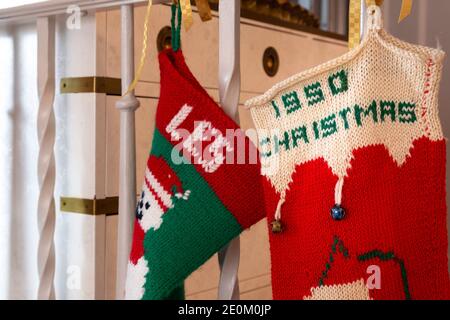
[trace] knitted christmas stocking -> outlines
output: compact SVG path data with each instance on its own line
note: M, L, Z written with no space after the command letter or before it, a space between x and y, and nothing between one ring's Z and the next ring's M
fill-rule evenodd
M279 299L450 299L450 285L448 272L445 188L445 143L438 116L438 91L444 53L440 50L412 45L393 38L382 29L379 7L370 7L368 13L366 37L361 45L344 56L294 76L278 84L263 95L248 102L258 133L262 165L268 179L265 184L268 221L274 220L270 234L273 296Z
M177 28L173 25L173 49L163 51L159 56L161 75L161 89L151 153L148 159L140 201L137 206L133 245L129 264L126 293L127 299L183 299L183 280L192 272L244 230L265 216L260 168L256 149L236 124L220 108L199 84L189 70L179 49L179 36L180 24Z

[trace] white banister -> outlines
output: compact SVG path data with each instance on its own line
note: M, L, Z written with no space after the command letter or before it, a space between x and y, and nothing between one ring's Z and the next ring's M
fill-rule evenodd
M120 111L120 161L119 184L119 206L118 227L117 260L116 289L116 299L124 299L126 276L129 255L131 247L135 207L136 205L136 159L135 136L135 111L139 106L139 102L135 96L133 90L118 101L116 106ZM123 5L121 8L121 66L122 92L126 92L134 77L134 17L132 5Z
M220 103L226 114L238 122L238 108L240 93L240 0L228 0L226 1L219 1L219 87ZM239 237L231 241L229 245L219 252L219 263L221 271L219 286L218 298L221 300L239 299L238 273L240 254L240 243Z
M128 4L143 4L149 1L147 0L47 0L47 1L18 6L4 9L0 9L0 23L34 19L41 17L46 17L61 14L65 14L69 6L78 6L82 11L102 9L109 9ZM153 4L167 3L171 2L168 0L153 0Z
M39 299L55 299L54 281L55 269L55 254L54 243L55 221L55 203L54 199L55 181L55 159L54 155L55 137L55 119L53 107L55 94L55 17L47 17L37 19L38 59L38 84L39 104L37 125L38 129L39 148L38 163L38 179L39 183L38 213L39 242L38 245L38 263L39 283L37 297Z

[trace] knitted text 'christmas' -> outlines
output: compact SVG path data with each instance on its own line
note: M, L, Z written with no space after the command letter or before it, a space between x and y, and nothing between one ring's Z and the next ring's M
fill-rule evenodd
M258 221L265 216L258 151L232 119L227 116L200 85L188 68L176 41L174 50L170 49L160 53L161 88L151 153L148 159L141 198L137 206L133 245L128 269L126 295L127 299L158 299L183 298L182 284L185 278L242 231Z
M366 37L360 46L339 58L294 76L276 85L265 94L247 102L258 130L259 146L264 173L270 182L265 184L267 213L271 222L275 218L273 230L278 233L270 233L273 297L280 299L450 299L450 284L448 275L445 185L445 142L438 117L438 91L444 55L443 51L404 43L388 34L382 29L380 8L372 6L368 10Z

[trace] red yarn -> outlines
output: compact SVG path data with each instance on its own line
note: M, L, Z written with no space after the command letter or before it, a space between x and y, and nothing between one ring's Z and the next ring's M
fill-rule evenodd
M156 114L156 124L160 132L170 141L171 137L161 125L169 123L181 106L185 104L195 106L202 106L193 109L180 128L192 133L194 121L198 121L206 118L203 112L208 111L208 119L213 120L214 125L224 136L229 128L238 136L244 138L245 134L241 131L236 123L224 113L201 86L187 67L181 50L175 52L167 51L159 55L161 70L161 91L159 104L166 107ZM246 162L235 166L233 172L225 166L221 166L213 174L205 174L200 164L194 164L216 194L220 196L221 201L225 206L235 217L244 230L263 218L265 214L261 196L260 176L248 176L255 173L254 164L249 164L249 154L255 155L254 160L259 161L255 146L245 137ZM246 189L242 188L240 193L229 192L228 187L223 181L238 181L242 179L255 182L255 189L250 188ZM237 149L237 138L234 143ZM261 210L254 210L260 206ZM236 150L232 153L236 155Z
M337 178L322 158L297 167L287 193L283 211L284 233L270 235L272 266L273 299L300 299L311 294L310 289L319 286L319 282L330 256L334 239L338 237L348 251L348 258L337 252L323 281L323 285L344 284L368 278L367 266L378 265L381 271L381 289L370 289L370 297L376 299L406 299L405 287L398 261L403 261L406 272L407 283L411 299L450 299L450 284L447 266L447 244L445 186L445 141L432 142L425 137L416 141L406 162L399 168L383 145L371 146L356 150L343 189L343 206L346 210L346 218L341 221L334 221L330 216L330 209L334 204L334 189ZM359 262L358 256L375 250L386 253L393 252L398 260L381 261L377 258ZM269 205L267 210L270 223L276 200L266 184Z
M140 225L137 219L135 219L134 225L133 240L133 244L131 250L130 257L130 261L135 265L137 264L138 260L142 257L144 253L143 242L145 235L144 231Z

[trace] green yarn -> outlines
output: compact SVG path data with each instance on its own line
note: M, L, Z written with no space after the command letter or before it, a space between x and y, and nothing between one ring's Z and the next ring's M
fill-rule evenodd
M337 132L336 114L332 114L331 115L320 120L322 121L320 122L323 136L323 138L325 138L332 135Z
M174 300L178 301L179 300L183 300L185 299L185 295L184 284L181 284L181 285L172 291L166 299L167 300Z
M323 92L321 86L320 81L315 83L304 87L305 98L306 97L308 101L308 106L312 106L316 104L325 100Z
M175 25L176 11L176 5L174 4L172 4L171 9L171 45L173 49L175 45L175 37L176 39L175 33L176 29Z
M325 270L321 272L321 276L319 279L319 286L323 286L325 280L328 276L328 272L329 272L335 259L335 255L339 253L341 253L344 257L346 259L350 258L350 256L347 249L344 245L342 240L339 239L339 237L335 236L334 237L333 243L331 247L331 252L329 256L329 260L325 263Z
M362 121L363 115L365 119L365 117L370 117L368 116L372 115L372 119L374 123L378 123L377 104L375 100L374 100L369 107L365 108L358 106L360 105L355 105L354 108L355 119L357 124L357 126L362 126L363 122Z
M302 148L304 145L313 144L318 140L325 139L340 132L353 130L358 127L363 127L369 125L380 125L391 124L397 122L404 125L412 124L418 120L416 113L416 106L414 103L402 102L398 103L398 107L395 102L382 100L378 101L374 100L366 108L356 104L352 107L345 107L337 112L331 113L319 120L313 121L309 124L299 124L298 126L280 133L276 132L272 135L259 141L261 146L265 146L264 151L259 154L263 158L267 158L275 155L281 152L292 150L298 148ZM270 111L274 110L276 118L280 117L285 114L289 114L303 108L295 90L285 94L281 97L286 112L280 112L279 106L273 99L271 102L271 107Z
M405 297L406 300L411 300L411 296L410 292L406 269L403 260L399 259L392 251L386 252L379 250L373 250L366 253L359 255L358 258L359 261L366 261L374 259L378 259L382 261L388 261L392 260L399 265L400 269Z
M275 101L271 101L272 106L275 112L275 116L276 118L280 118L280 111Z
M412 103L402 102L400 102L398 106L398 114L399 122L402 123L415 123L417 120L416 112L415 111L416 105Z
M344 124L344 129L347 130L350 128L349 123L348 116L347 116L350 112L351 114L351 110L348 106L347 108L340 110L338 114L339 114L340 118L341 117Z
M348 84L348 78L347 71L343 70L329 76L328 79L329 86L331 91L333 95L334 96L347 91L349 87ZM338 83L336 83L336 80L338 80Z
M184 190L190 190L189 202L182 199L174 199L174 206L164 213L163 222L158 230L151 229L147 231L144 241L144 256L148 263L149 272L147 272L143 300L154 300L180 298L183 281L188 277L191 271L196 269L240 233L242 229L239 223L223 204L208 184L192 164L175 164L172 159L173 146L156 128L153 140L152 154L159 157L163 157L182 182ZM183 270L179 268L180 264L184 266Z
M180 48L181 42L180 37L181 39L181 29L182 15L181 6L174 4L172 4L171 9L171 14L172 12L171 19L171 42L173 51L178 51Z
M270 142L271 142L270 138L267 137L260 140L260 146L262 147L266 145L269 145L270 148ZM263 158L267 158L271 156L272 154L272 152L270 150L266 152L265 152L262 150L260 150L260 157Z
M299 143L299 140L303 140L305 144L309 143L308 135L307 134L307 130L306 126L301 126L297 128L291 130L291 132L293 143L293 147L298 147Z
M385 118L387 117L391 117L390 118L393 123L396 119L396 106L395 102L391 101L386 101L382 100L381 102L380 100L380 114L381 122L385 122Z
M284 147L286 151L290 149L290 138L288 132L284 132L283 137L284 138L279 138L278 136L274 136L274 143L275 153L278 153L280 150L280 146L284 146Z
M320 139L320 135L319 130L318 122L314 121L313 124L313 126L314 136L316 140Z
M296 111L301 109L302 106L297 93L295 90L291 92L283 95L282 98L283 103L287 114L290 114Z
M406 269L405 265L403 260L397 257L393 251L385 252L376 249L357 256L357 260L360 262L363 262L375 259L378 259L382 261L393 261L399 265L400 269L405 297L406 300L411 300L411 297ZM323 286L326 279L335 259L335 256L339 253L341 253L345 259L349 259L350 255L347 248L345 247L343 241L339 237L335 236L331 248L331 250L328 261L325 264L325 269L321 273L319 280L319 286Z

